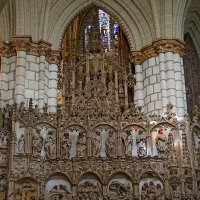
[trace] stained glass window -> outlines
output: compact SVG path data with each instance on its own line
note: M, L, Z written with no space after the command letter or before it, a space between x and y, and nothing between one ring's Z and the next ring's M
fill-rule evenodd
M105 50L110 50L110 26L109 28L110 24L110 16L108 14L103 11L99 9L99 24L100 32L102 39L102 40Z
M98 9L98 18L99 32L101 37L101 41L104 47L105 51L110 51L111 49L111 42L112 44L112 48L114 44L115 49L116 48L118 47L118 38L119 26L117 22L113 21L113 20L107 13L100 9ZM84 47L86 48L89 42L89 34L92 28L92 26L90 25L86 25L84 31Z

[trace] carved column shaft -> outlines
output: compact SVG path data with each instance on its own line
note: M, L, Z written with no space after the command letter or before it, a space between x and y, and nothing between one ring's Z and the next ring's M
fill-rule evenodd
M134 96L134 100L137 106L144 106L144 102L143 87L143 83L142 70L142 66L138 64L136 64L135 67L135 72L136 84L134 88L135 93Z
M164 57L164 53L160 53L159 55L159 59L160 73L160 81L162 90L161 91L162 106L163 112L167 112L167 104L169 103L168 98L167 88L166 73L165 74L166 70L165 61Z
M26 52L24 51L19 50L18 52L17 50L17 55L16 72L16 78L15 95L15 101L18 105L19 104L23 101L24 101L25 97L25 81L26 65Z
M41 111L44 105L44 103L48 103L46 102L44 102L44 92L45 76L45 56L43 55L41 55L39 59L40 59L39 68L39 87L38 102L38 106Z
M115 95L116 103L120 102L119 101L118 88L118 72L116 68L114 72L115 78Z
M72 106L76 105L75 104L75 69L72 69Z

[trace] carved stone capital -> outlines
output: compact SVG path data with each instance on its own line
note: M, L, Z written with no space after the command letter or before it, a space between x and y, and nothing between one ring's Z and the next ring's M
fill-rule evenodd
M47 54L47 59L49 63L53 64L57 64L58 65L60 61L61 55L60 51L54 51L56 50L49 52L48 56Z
M15 47L16 51L24 51L29 52L30 50L31 45L32 41L31 37L29 36L19 36L21 37L15 36L17 37L13 37L12 40L13 46Z
M157 54L161 53L170 52L177 53L181 55L182 57L185 53L185 43L180 40L176 39L159 39L153 42L153 46L155 47L155 50Z
M146 60L152 57L158 56L160 52L161 53L171 52L180 54L182 57L185 53L185 43L177 39L164 39L160 38L162 39L158 39L152 42L152 44L144 47L139 51L131 51L130 58L135 64L141 64Z
M12 38L12 41L6 42L8 41L1 42L0 45L0 55L7 57L13 56L16 55L17 51L24 51L28 54L37 56L41 56L41 55L45 56L48 62L50 63L59 64L61 56L60 51L55 51L51 49L51 44L48 42L42 40L36 41L32 41L32 38L29 36L19 36L21 37L16 36Z

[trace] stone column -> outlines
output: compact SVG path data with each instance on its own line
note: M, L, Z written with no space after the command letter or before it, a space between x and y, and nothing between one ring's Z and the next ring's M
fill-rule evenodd
M7 58L5 57L1 57L1 64L0 79L0 106L1 108L5 107L7 103L6 100L7 100L6 95L8 88L7 78L7 74L9 70L7 62Z
M172 111L176 113L177 113L177 105L176 88L175 74L174 63L174 56L173 52L166 52L165 55L166 74L166 80L167 86L168 98L169 104L170 102L173 106L173 107Z
M138 64L136 64L135 67L135 72L136 84L134 89L135 93L134 96L134 100L137 106L139 106L143 107L144 105L144 98L143 91L144 87L143 82L142 70L142 66Z
M38 106L41 111L43 107L45 102L44 101L44 97L45 91L44 93L45 85L44 87L45 83L45 56L43 55L42 54L39 58L39 89L38 93L39 91L38 100Z
M53 64L55 63L51 64L50 63L49 70L49 93L48 102L49 108L49 112L56 112L57 108L57 83L58 79L57 76L58 68L57 64Z
M159 55L159 59L160 75L161 91L162 107L163 112L167 112L167 104L169 103L168 100L167 85L166 77L166 73L165 58L164 53L160 53Z
M15 95L15 101L17 104L21 104L19 103L25 100L25 81L26 65L26 52L24 51L19 50L18 52L17 50L17 56L16 73L16 78Z

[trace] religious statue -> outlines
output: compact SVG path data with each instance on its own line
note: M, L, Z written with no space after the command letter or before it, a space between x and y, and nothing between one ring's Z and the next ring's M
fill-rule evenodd
M50 134L47 136L47 140L46 138L44 149L45 147L45 151L47 158L56 156L56 141L54 137L52 137L54 136Z
M105 147L106 156L109 157L114 157L115 155L115 148L116 144L115 143L115 139L113 135L113 132L109 132L109 134L105 142L105 145L106 149Z
M101 146L101 142L100 133L98 132L95 137L94 136L92 142L93 156L97 157L100 156Z
M1 143L1 147L7 147L8 139L8 133L6 132L2 132L1 141L0 145Z
M63 137L61 139L61 156L64 158L69 158L70 154L70 151L71 147L70 149L71 146L69 142L69 133L65 133Z
M22 134L19 139L18 142L18 153L24 153L25 147L25 143L24 134Z
M155 139L156 141L156 145L159 156L164 157L166 156L167 152L168 145L167 142L167 137L162 128L161 127L158 131L158 133Z
M86 137L84 133L80 132L78 137L77 144L77 156L80 157L85 157L86 155L86 146L87 142Z
M32 145L32 150L33 154L38 155L41 153L43 139L40 135L39 137L39 133L38 130L34 130L35 133L33 134Z
M146 156L147 154L147 136L145 132L143 130L139 129L138 132L136 139L137 146L137 150L138 156Z
M125 156L132 156L132 150L133 138L132 134L130 130L127 130L125 134L122 136L122 140L125 151Z

